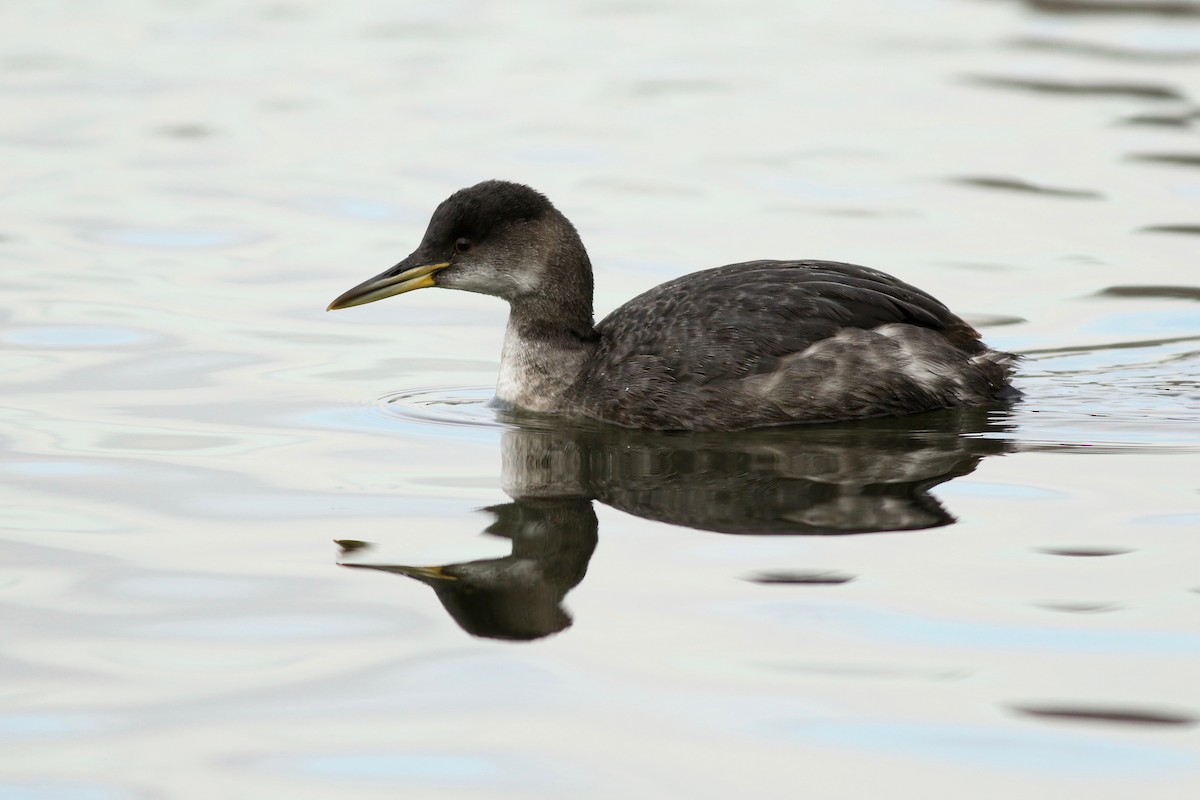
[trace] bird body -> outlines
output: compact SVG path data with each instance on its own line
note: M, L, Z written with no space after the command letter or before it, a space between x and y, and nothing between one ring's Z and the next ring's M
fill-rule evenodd
M568 396L588 416L639 428L706 429L721 427L713 411L743 427L882 416L993 401L1006 376L1011 357L987 349L970 326L928 295L884 273L848 264L819 261L754 261L694 273L656 287L617 309L597 326L601 342Z
M932 296L885 273L856 265L826 261L751 261L693 273L659 285L618 308L596 325L592 319L592 267L576 230L541 194L519 184L491 180L454 194L437 208L419 248L400 264L341 295L329 308L341 308L432 285L496 295L511 304L497 385L497 400L516 409L586 417L637 429L730 430L803 422L819 422L904 414L956 406L988 404L1015 394L1008 381L1017 357L985 347L976 331Z

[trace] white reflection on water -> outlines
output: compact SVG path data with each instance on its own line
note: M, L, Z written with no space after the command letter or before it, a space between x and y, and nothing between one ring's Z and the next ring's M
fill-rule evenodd
M241 245L254 241L257 237L253 234L219 230L197 230L175 229L133 228L93 225L82 234L83 238L106 244L155 248L177 248L185 250L200 248L220 248Z
M12 345L57 348L92 347L101 348L126 346L144 341L149 336L146 332L130 329L94 326L48 326L37 328L19 328L6 331L3 335L3 341Z

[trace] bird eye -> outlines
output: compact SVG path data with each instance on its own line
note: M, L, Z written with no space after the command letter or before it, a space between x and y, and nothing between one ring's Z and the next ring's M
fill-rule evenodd
M454 244L454 249L456 253L464 253L470 250L472 246L472 242L468 239L464 238L458 238Z

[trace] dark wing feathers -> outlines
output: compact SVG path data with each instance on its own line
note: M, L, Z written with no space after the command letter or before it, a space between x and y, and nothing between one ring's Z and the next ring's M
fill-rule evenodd
M952 344L971 354L983 350L978 333L932 296L885 273L850 264L819 261L758 261L730 265L692 274L655 287L614 311L597 326L603 337L598 362L616 365L630 358L651 356L678 381L701 383L770 370L780 357L799 352L844 328L869 329L891 323L906 323L942 332Z

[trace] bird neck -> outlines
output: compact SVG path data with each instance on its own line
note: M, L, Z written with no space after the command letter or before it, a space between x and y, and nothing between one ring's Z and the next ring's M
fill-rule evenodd
M552 412L566 410L568 392L580 376L587 362L598 346L599 336L592 323L589 299L587 316L563 314L560 306L553 313L541 303L513 302L505 334L496 394L500 401L510 406L531 411Z
M544 257L544 270L537 290L510 299L510 311L501 358L501 368L497 386L497 399L514 407L536 411L560 411L566 408L568 391L579 377L587 361L599 345L599 336L593 324L592 298L593 284L590 260L573 226L561 216L551 246Z

